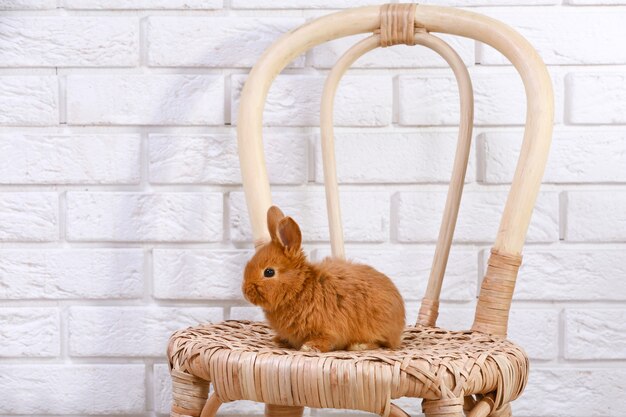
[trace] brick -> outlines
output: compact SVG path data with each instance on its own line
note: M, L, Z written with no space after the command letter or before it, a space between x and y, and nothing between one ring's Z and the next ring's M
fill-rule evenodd
M526 5L530 6L549 5L557 5L561 4L560 0L448 0L444 1L436 0L426 0L419 3L426 5L449 6L467 7L469 8L477 6L511 6ZM479 13L483 13L483 10L475 10Z
M336 9L353 7L371 5L371 2L364 0L275 0L271 2L267 2L263 0L232 0L230 5L234 8L249 9L296 9L307 8Z
M154 297L161 299L189 299L212 300L243 300L241 286L245 264L253 256L253 251L215 250L154 249L153 253L154 265Z
M180 242L184 241L199 242L220 241L222 237L222 228L223 206L221 193L158 193L154 194L105 192L96 193L80 192L69 192L67 196L67 235L69 240L84 241L163 241Z
M141 250L133 249L92 249L78 250L74 249L47 250L2 249L0 253L0 280L3 284L0 288L0 299L95 299L140 298L143 293L143 254Z
M335 148L338 182L343 183L406 183L449 182L456 150L457 133L424 132L414 133L379 133L359 132L357 133L338 133L335 137ZM321 148L321 138L317 139L315 169L317 182L324 182ZM475 181L475 165L473 152L471 152L465 181Z
M24 414L28 415L43 414L138 414L144 412L145 402L145 365L139 364L76 365L72 364L51 365L47 364L37 364L33 365L0 365L0 391L5 399L11 399L0 403L0 412L10 414Z
M566 359L582 360L587 359L626 359L626 309L587 309L566 309L565 322L565 350L564 355Z
M69 315L69 348L71 356L139 356L161 357L166 353L167 342L172 333L182 328L201 323L221 321L223 317L222 308L170 308L150 306L146 307L71 307Z
M626 10L619 10L596 8L544 8L539 14L535 8L508 8L480 9L481 13L502 21L519 31L537 51L547 65L626 64L626 50L622 48L606 48L597 46L613 44L614 40L626 38L626 27L623 23L626 18ZM484 65L496 65L509 64L508 60L494 49L486 45L479 47L479 62Z
M392 108L392 81L391 76L367 75L344 76L337 91L334 108L334 118L336 126L385 126L391 124ZM264 110L264 124L271 126L319 126L319 108L325 77L312 75L279 75L270 89ZM233 123L237 120L240 95L246 76L240 75L232 75L231 104L232 119Z
M48 9L52 9L56 8L57 4L57 0L0 0L0 10L31 10Z
M515 299L524 300L558 300L562 301L579 300L626 300L626 283L622 278L626 273L626 258L622 257L623 249L572 249L562 250L550 248L529 248L524 250L524 257L515 289Z
M167 364L154 364L154 383L155 412L163 414L169 414L172 400L171 387L171 381ZM225 403L220 407L219 411L225 415L263 415L264 409L264 404L260 402L238 400L233 402ZM307 411L304 416L308 416Z
M470 329L473 322L475 310L475 306L473 303L471 307L454 307L444 305L440 307L440 312L437 321L437 326L445 329L457 331ZM415 307L413 308L411 322L416 321L420 303L416 303Z
M58 197L56 193L37 192L29 193L6 193L0 193L0 241L57 241L59 232Z
M392 199L395 213L397 219L396 228L398 242L435 242L437 238L446 197L446 192L401 192L394 195ZM462 199L454 239L458 242L494 242L506 199L506 192L465 192ZM559 207L558 194L554 192L543 192L538 196L527 237L527 242L550 242L559 240L558 213Z
M582 5L580 6L589 5L621 5L626 4L626 1L622 0L568 0L567 3L573 5Z
M151 183L176 184L241 184L237 141L236 137L228 134L198 135L180 135L158 134L149 136L149 147L150 179ZM308 179L308 157L309 135L296 134L270 133L264 140L266 163L270 182L274 184L299 184L306 183Z
M563 183L626 182L626 170L622 169L626 164L626 133L617 131L558 131L554 133L547 166L543 179L543 183ZM511 182L521 147L523 133L487 133L480 135L478 143L480 151L484 157L484 174L482 180L487 183L501 184Z
M154 390L153 395L155 404L154 409L157 413L166 414L170 413L172 401L171 382L169 367L167 364L154 364L153 368Z
M155 10L166 9L221 9L223 5L223 0L64 0L64 7L72 9L126 9L130 10L145 9L151 9Z
M420 306L420 301L415 301L405 300L405 321L407 326L415 324L417 319ZM438 322L438 326L442 326L439 324Z
M399 125L459 125L459 102L457 84L454 76L447 73L436 72L432 70L422 75L402 75L398 77L399 83ZM525 123L526 107L526 99L521 79L518 74L510 70L485 71L485 68L469 69L473 85L475 105L474 110L474 124L479 125L502 125L513 124L520 125ZM553 77L556 108L555 113L555 121L560 120L562 98L563 94L560 82L560 77Z
M419 417L424 417L424 414L422 412L422 399L415 397L401 397L393 400L394 405L395 404L407 413L412 416ZM364 417L368 414L361 412L354 412L357 413L354 417Z
M379 242L388 240L389 228L389 196L387 192L344 192L341 197L341 210L343 217L344 238L348 241ZM323 192L315 191L302 191L290 192L276 192L272 194L274 204L280 207L285 214L292 217L300 226L304 241L313 242L325 241L329 240L327 218ZM248 213L243 193L234 191L230 196L230 217L231 239L235 241L251 241L251 231L249 223Z
M420 46L411 47L404 45L398 45L390 48L378 48L360 57L351 67L356 68L409 68L448 67L446 61L437 54L428 48ZM312 49L311 56L311 64L316 67L323 68L332 68L338 59L353 45L366 36L358 35L342 38L322 44ZM445 41L459 54L467 66L473 66L475 59L474 46L475 42L469 39L445 34L440 36Z
M247 306L235 306L231 307L230 312L230 320L241 320L262 321L266 321L264 315L263 310L259 307L249 305Z
M0 344L2 348L0 352L0 357L17 357L21 356L34 357L52 357L60 355L60 333L59 314L56 308L30 308L0 308Z
M626 76L622 73L607 73L568 74L565 81L568 103L566 110L566 121L573 124L626 124Z
M59 122L58 83L56 76L0 76L0 125L21 125L30 126L54 125Z
M413 249L385 250L354 249L348 248L346 252L346 257L354 262L368 264L388 276L394 283L405 300L421 300L425 292L432 264L434 250L417 250ZM452 250L450 256L446 270L446 274L441 295L441 300L470 301L476 297L477 277L477 267L478 257L474 251ZM330 250L316 249L312 258L318 262L330 255Z
M0 183L5 184L136 184L140 182L140 146L141 140L139 135L59 135L16 133L0 135Z
M263 52L283 34L303 24L305 19L299 18L249 18L233 17L225 18L207 17L155 16L148 19L148 62L150 66L185 67L252 67ZM304 56L302 55L295 61L295 66L300 67L304 66ZM227 47L234 44L237 47Z
M131 75L71 75L67 77L67 124L104 125L161 125L165 124L184 125L220 125L224 123L224 81L221 76L207 75L153 74Z
M232 7L244 9L300 9L304 8L325 9L338 9L362 6L370 6L374 3L362 0L342 0L338 1L326 0L291 0L284 0L268 2L261 0L232 0ZM448 0L444 2L440 0L425 0L419 4L442 6L458 6L462 7L485 6L504 6L527 5L550 5L561 4L556 0ZM616 1L614 0L602 0L605 1Z
M626 213L623 209L626 205L626 192L613 190L605 191L569 191L566 195L567 200L566 204L567 216L565 235L566 240L573 241L626 241Z
M551 360L556 359L558 355L559 323L559 311L551 309L523 309L513 304L509 319L508 339L514 342L523 348L529 356L531 360Z
M611 417L621 417L626 406L626 399L622 394L626 389L626 369L611 366L596 368L534 368L530 374L529 381L524 394L517 400L512 403L513 415L533 417L549 416L556 417L586 417L592 415Z
M85 66L89 67L106 66L137 66L139 58L139 26L136 18L100 17L67 17L55 16L53 17L4 17L0 29L0 59L6 66L15 67L33 66L60 67Z

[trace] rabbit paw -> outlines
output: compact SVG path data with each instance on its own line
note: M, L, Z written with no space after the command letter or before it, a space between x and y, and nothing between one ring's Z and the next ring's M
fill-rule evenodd
M366 350L370 347L367 344L363 343L355 343L351 345L349 345L347 350L352 351L361 351Z
M320 350L316 347L308 343L301 345L300 351L305 352L320 352Z
M291 348L291 346L287 340L280 337L281 336L276 335L272 338L272 342L278 346L278 347L285 348Z
M350 345L347 348L348 351L360 351L376 349L380 346L374 343L354 343Z
M331 350L331 345L329 340L322 338L317 339L313 339L306 342L301 346L300 350L304 352L327 352Z

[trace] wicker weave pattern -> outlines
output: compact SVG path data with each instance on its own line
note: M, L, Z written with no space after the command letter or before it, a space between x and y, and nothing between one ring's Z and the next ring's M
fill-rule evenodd
M522 259L522 255L504 254L500 253L492 249L486 273L482 283L474 321L472 328L474 330L506 337L508 325L508 318L514 289L518 272Z
M476 332L455 332L421 326L405 328L402 348L395 350L382 349L359 352L339 351L324 353L301 352L279 347L272 341L273 332L266 323L242 321L228 321L221 323L194 327L176 332L170 340L168 354L173 374L189 372L206 381L212 381L217 396L224 402L245 399L279 405L358 409L388 416L391 399L402 397L418 397L430 400L451 400L450 407L462 408L464 395L495 392L495 407L516 399L526 384L528 361L524 351L508 340Z

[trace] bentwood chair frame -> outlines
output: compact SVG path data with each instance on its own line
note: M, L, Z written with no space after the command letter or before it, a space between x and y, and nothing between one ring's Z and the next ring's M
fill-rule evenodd
M272 345L270 329L263 323L227 322L182 330L172 336L168 349L173 386L172 416L192 416L213 417L222 402L243 399L265 402L268 417L296 417L302 414L303 406L359 409L396 417L406 414L390 401L401 396L423 397L423 410L428 417L491 416L511 416L510 402L520 395L527 381L528 360L522 350L506 339L509 312L523 245L543 174L551 141L553 118L553 95L550 77L539 55L521 35L501 22L479 14L452 8L409 4L392 4L344 10L312 21L286 34L268 48L251 71L241 96L238 126L238 140L243 184L256 248L269 241L265 215L272 203L262 144L262 116L265 99L275 77L289 62L308 49L329 40L362 33L374 33L347 51L330 72L323 92L321 114L322 150L332 252L335 257L344 257L344 251L335 162L332 118L334 94L342 75L356 59L372 49L401 43L427 46L442 56L455 72L461 99L461 122L451 181L428 285L415 327L407 327L400 351L381 350L360 352L307 353L291 351ZM448 332L435 327L441 287L458 212L470 147L473 112L473 94L468 72L459 56L444 42L429 32L447 33L478 40L499 50L514 66L522 78L527 98L526 123L521 151L480 292L472 330L465 332ZM210 382L215 390L208 396Z

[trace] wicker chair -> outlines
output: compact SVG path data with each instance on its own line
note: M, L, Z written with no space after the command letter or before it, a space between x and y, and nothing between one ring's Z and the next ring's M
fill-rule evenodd
M266 416L299 417L304 407L356 409L394 417L407 415L390 400L402 397L423 397L422 408L427 417L492 416L511 416L510 403L520 395L527 382L528 360L522 349L506 339L508 316L523 245L546 162L552 132L553 96L550 78L540 57L524 38L503 23L477 14L452 8L406 4L394 4L345 10L314 20L285 35L266 51L252 70L242 93L239 116L238 137L243 183L256 247L269 240L264 215L271 202L262 144L262 116L263 104L273 79L290 61L307 49L331 39L367 32L374 33L346 52L330 72L322 97L321 124L325 181L333 256L344 256L333 148L332 109L335 90L345 70L360 56L373 48L401 43L424 45L439 53L454 70L461 95L461 123L451 182L428 285L420 310L417 324L406 328L401 349L354 352L340 351L325 353L301 352L278 347L272 341L272 330L263 322L233 321L199 326L178 331L171 337L168 348L173 394L172 417L191 416L214 417L221 403L242 399L266 403ZM468 73L457 54L445 43L428 32L448 33L479 40L499 50L510 60L521 75L527 93L527 116L522 150L480 292L472 329L468 331L448 331L435 327L441 286L457 216L467 163L472 129L473 99ZM210 382L214 385L212 394L208 396Z

